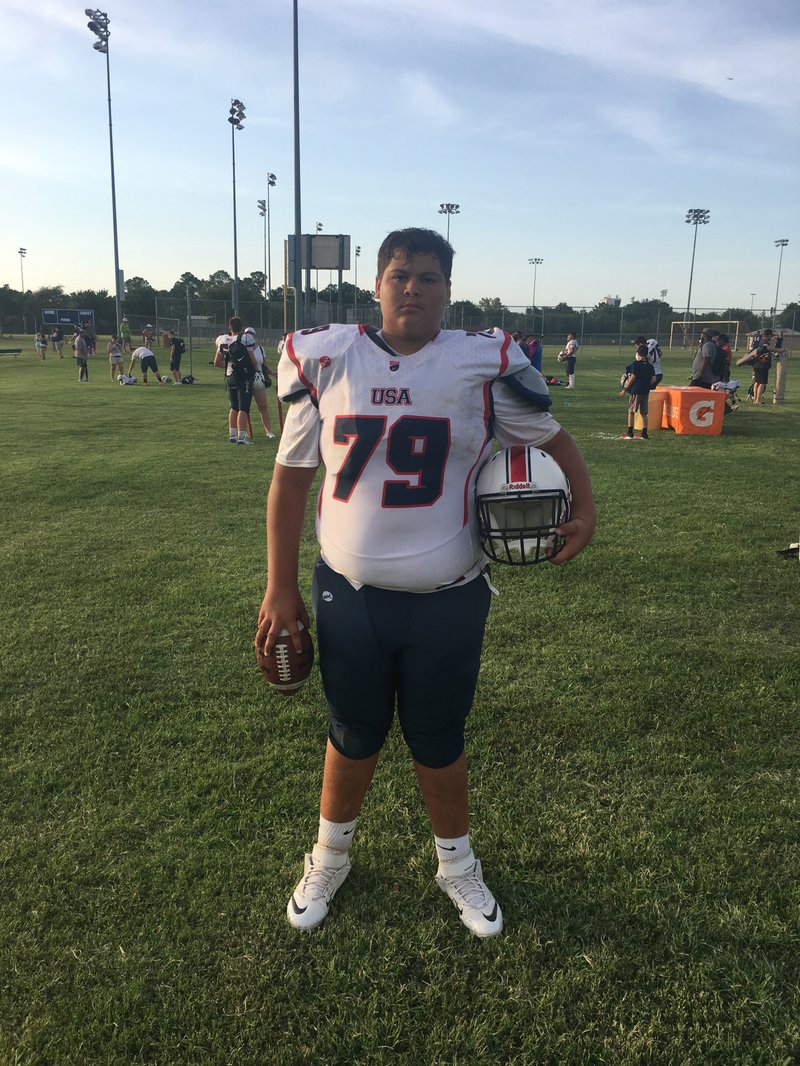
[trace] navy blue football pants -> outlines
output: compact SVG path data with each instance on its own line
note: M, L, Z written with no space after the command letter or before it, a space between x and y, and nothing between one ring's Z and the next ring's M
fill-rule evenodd
M479 577L463 585L432 593L401 592L366 586L358 590L320 559L315 566L312 593L321 674L329 711L329 738L335 749L347 758L362 759L378 753L386 740L396 707L403 735L415 760L428 768L444 768L457 760L464 749L464 725L474 698L486 619L492 595L485 579Z

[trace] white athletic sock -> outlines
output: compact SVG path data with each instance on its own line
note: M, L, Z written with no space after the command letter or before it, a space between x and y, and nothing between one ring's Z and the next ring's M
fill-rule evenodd
M336 866L344 865L349 850L353 840L356 820L345 822L332 822L321 816L320 818L318 838L311 854L325 865Z
M469 833L459 838L446 838L434 837L440 868L444 865L465 859L471 852Z

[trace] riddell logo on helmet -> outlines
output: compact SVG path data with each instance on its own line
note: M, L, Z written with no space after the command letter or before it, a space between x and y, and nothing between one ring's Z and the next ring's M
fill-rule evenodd
M534 486L529 481L520 481L518 482L512 482L503 486L503 491L517 491L525 489L532 489Z

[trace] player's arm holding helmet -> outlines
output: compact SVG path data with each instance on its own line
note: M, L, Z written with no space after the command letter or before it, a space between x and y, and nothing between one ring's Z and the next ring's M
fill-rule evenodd
M552 560L553 564L561 564L575 557L591 541L596 525L596 513L590 477L585 461L572 436L557 423L548 412L549 398L541 399L548 392L540 374L531 367L499 380L493 389L494 434L501 447L533 444L552 457L566 476L571 489L570 519L558 527L557 533L565 538L564 544Z
M596 527L596 512L589 472L582 454L570 434L562 428L552 439L541 446L542 450L550 455L558 464L566 475L571 487L571 504L569 520L557 529L558 534L565 538L564 545L552 560L554 565L560 565L575 557L591 540Z

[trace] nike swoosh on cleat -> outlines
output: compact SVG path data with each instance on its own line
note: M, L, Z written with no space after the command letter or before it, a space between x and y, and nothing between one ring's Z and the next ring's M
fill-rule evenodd
M347 830L342 832L342 835L346 836L347 835L351 835L354 831L352 828L351 830Z
M483 917L488 921L492 921L496 920L497 914L497 904L496 900L494 906L490 914L484 914Z
M302 908L297 905L294 895L292 895L291 900L293 909L296 914L302 914L307 910L307 906Z
M448 851L452 851L450 852L457 850L455 846L450 847L442 845L438 845L438 846L441 850Z

